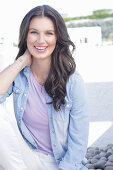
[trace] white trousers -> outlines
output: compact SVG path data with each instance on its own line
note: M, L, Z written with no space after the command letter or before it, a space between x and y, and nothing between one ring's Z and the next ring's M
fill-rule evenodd
M1 114L0 112L0 167L2 167L2 170L59 170L58 166L57 165L53 156L44 154L33 150L30 148L24 140L18 129L17 124L16 126L16 121L10 121L10 120L5 118L5 120Z

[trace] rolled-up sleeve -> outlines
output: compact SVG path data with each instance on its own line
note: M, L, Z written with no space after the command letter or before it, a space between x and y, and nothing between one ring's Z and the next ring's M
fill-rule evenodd
M6 98L10 96L12 93L12 91L13 83L12 83L8 90L4 95L0 95L0 104L4 102L5 102Z
M68 148L66 153L62 159L59 165L59 168L66 170L87 170L87 169L82 163L85 157L86 152L87 148L88 141L89 123L89 112L86 91L83 79L82 78L79 73L77 73L73 76L72 81L71 89L70 93L72 102L72 107L70 112L70 116L68 136Z

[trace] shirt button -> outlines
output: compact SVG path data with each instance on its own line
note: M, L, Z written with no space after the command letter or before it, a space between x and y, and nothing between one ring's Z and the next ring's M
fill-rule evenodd
M27 70L24 70L24 72L27 72Z
M26 97L27 95L25 92L24 96Z
M55 133L54 129L53 131L52 129L52 133Z
M56 144L54 144L53 147L56 147Z
M66 107L69 107L71 105L67 104Z
M24 108L22 107L19 109L24 110Z
M16 92L17 93L20 91L17 89Z

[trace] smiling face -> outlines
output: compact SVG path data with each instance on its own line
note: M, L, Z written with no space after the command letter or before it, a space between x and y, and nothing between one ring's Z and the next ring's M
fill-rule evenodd
M27 37L27 46L31 54L34 58L41 59L50 59L53 51L54 51L56 45L57 37L55 31L54 25L52 21L52 20L47 17L34 17L31 21L29 27L29 29Z

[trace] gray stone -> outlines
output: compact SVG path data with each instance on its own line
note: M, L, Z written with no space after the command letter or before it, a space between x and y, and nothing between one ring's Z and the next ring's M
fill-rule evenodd
M95 163L98 162L98 159L93 158L90 160L93 165Z
M111 152L107 152L105 156L107 158L111 155L113 154Z
M95 155L91 153L86 153L86 158L89 159L87 158L91 158Z
M107 161L105 165L106 166L112 166L113 169L113 162Z
M100 151L99 150L95 150L94 153L94 154L98 155L96 154L100 154Z
M92 149L88 149L88 153L90 153L94 154L94 151L96 150Z
M107 158L105 157L101 157L100 160L104 160L107 161Z
M95 150L99 150L99 147L95 147Z
M92 158L96 158L94 159L100 159L101 157L98 153L97 155Z
M113 154L113 150L111 148L107 150L107 154L109 152Z
M90 164L86 164L85 166L89 169L94 169L94 165Z
M88 159L87 162L87 164L91 163L91 159Z
M97 168L104 169L106 161L104 160L99 160L98 162L94 164L94 167Z
M82 162L84 166L88 161L85 157L83 161Z
M111 157L109 157L108 160L112 162L113 162L113 156Z
M113 144L108 144L107 147L111 147L112 149L113 145Z
M110 155L108 158L108 160L113 158L113 155Z
M105 170L113 170L113 167L112 166L108 166L103 169Z
M106 145L104 148L103 146L103 149L106 153L108 149Z
M105 153L107 152L101 151L99 155L101 156L99 157L103 157L107 154Z

